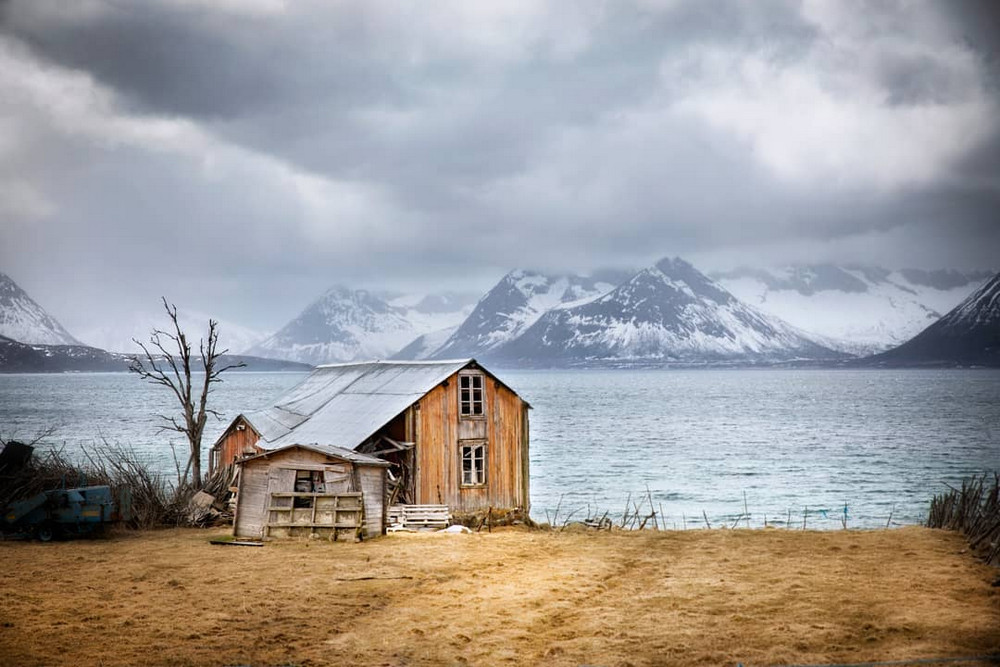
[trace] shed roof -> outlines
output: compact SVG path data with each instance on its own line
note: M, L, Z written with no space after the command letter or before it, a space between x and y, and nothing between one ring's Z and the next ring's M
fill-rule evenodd
M311 445L293 444L274 449L270 449L259 454L242 459L236 463L241 463L263 457L270 457L290 449L303 448L360 465L384 467L390 466L387 461L368 455L347 449L330 445Z
M410 362L380 361L319 366L307 378L280 397L273 406L242 415L262 438L257 445L269 450L293 444L308 445L331 445L353 449L431 390L456 372L474 363L473 359Z

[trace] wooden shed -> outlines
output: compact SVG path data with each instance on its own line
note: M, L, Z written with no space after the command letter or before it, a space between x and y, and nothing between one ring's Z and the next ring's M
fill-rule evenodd
M382 534L385 529L386 471L390 464L380 459L337 447L294 444L269 451L238 461L239 477L234 530L236 537L259 539L272 537L317 535L335 540L341 537L372 537Z
M386 504L447 505L452 513L471 513L488 508L529 511L529 404L499 378L472 359L444 361L400 362L381 361L321 366L267 408L238 415L210 451L210 470L232 465L242 458L290 445L334 446L379 458L389 464Z

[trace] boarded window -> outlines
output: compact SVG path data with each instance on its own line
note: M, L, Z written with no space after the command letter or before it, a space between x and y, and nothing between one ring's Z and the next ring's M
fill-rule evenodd
M296 470L294 490L297 493L325 493L324 475L322 471L306 470ZM296 496L294 499L294 507L312 507L314 498L307 496Z
M460 416L484 416L484 377L479 374L460 375L459 382Z
M461 482L462 486L471 486L484 485L486 482L486 444L463 445L461 447Z

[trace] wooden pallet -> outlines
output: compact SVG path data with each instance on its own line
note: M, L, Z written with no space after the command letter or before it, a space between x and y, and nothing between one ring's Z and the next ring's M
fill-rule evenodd
M431 528L438 529L445 528L450 525L451 517L448 507L444 505L391 505L388 511L388 532L394 532L402 530L413 530L423 528Z

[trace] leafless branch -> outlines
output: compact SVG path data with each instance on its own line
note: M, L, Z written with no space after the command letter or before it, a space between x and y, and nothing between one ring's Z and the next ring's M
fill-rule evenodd
M199 340L197 358L192 354L192 346L179 321L177 307L161 297L162 304L171 324L170 330L153 329L148 344L133 338L143 353L130 358L129 369L145 381L169 388L182 408L181 418L157 414L165 423L158 427L160 431L176 431L185 435L189 444L188 464L182 479L186 480L190 471L196 488L201 485L201 442L208 416L222 418L221 414L207 406L213 383L221 382L222 372L246 366L242 361L218 366L219 358L229 350L218 351L218 321L209 319L207 337ZM192 365L199 363L204 373L196 399Z

